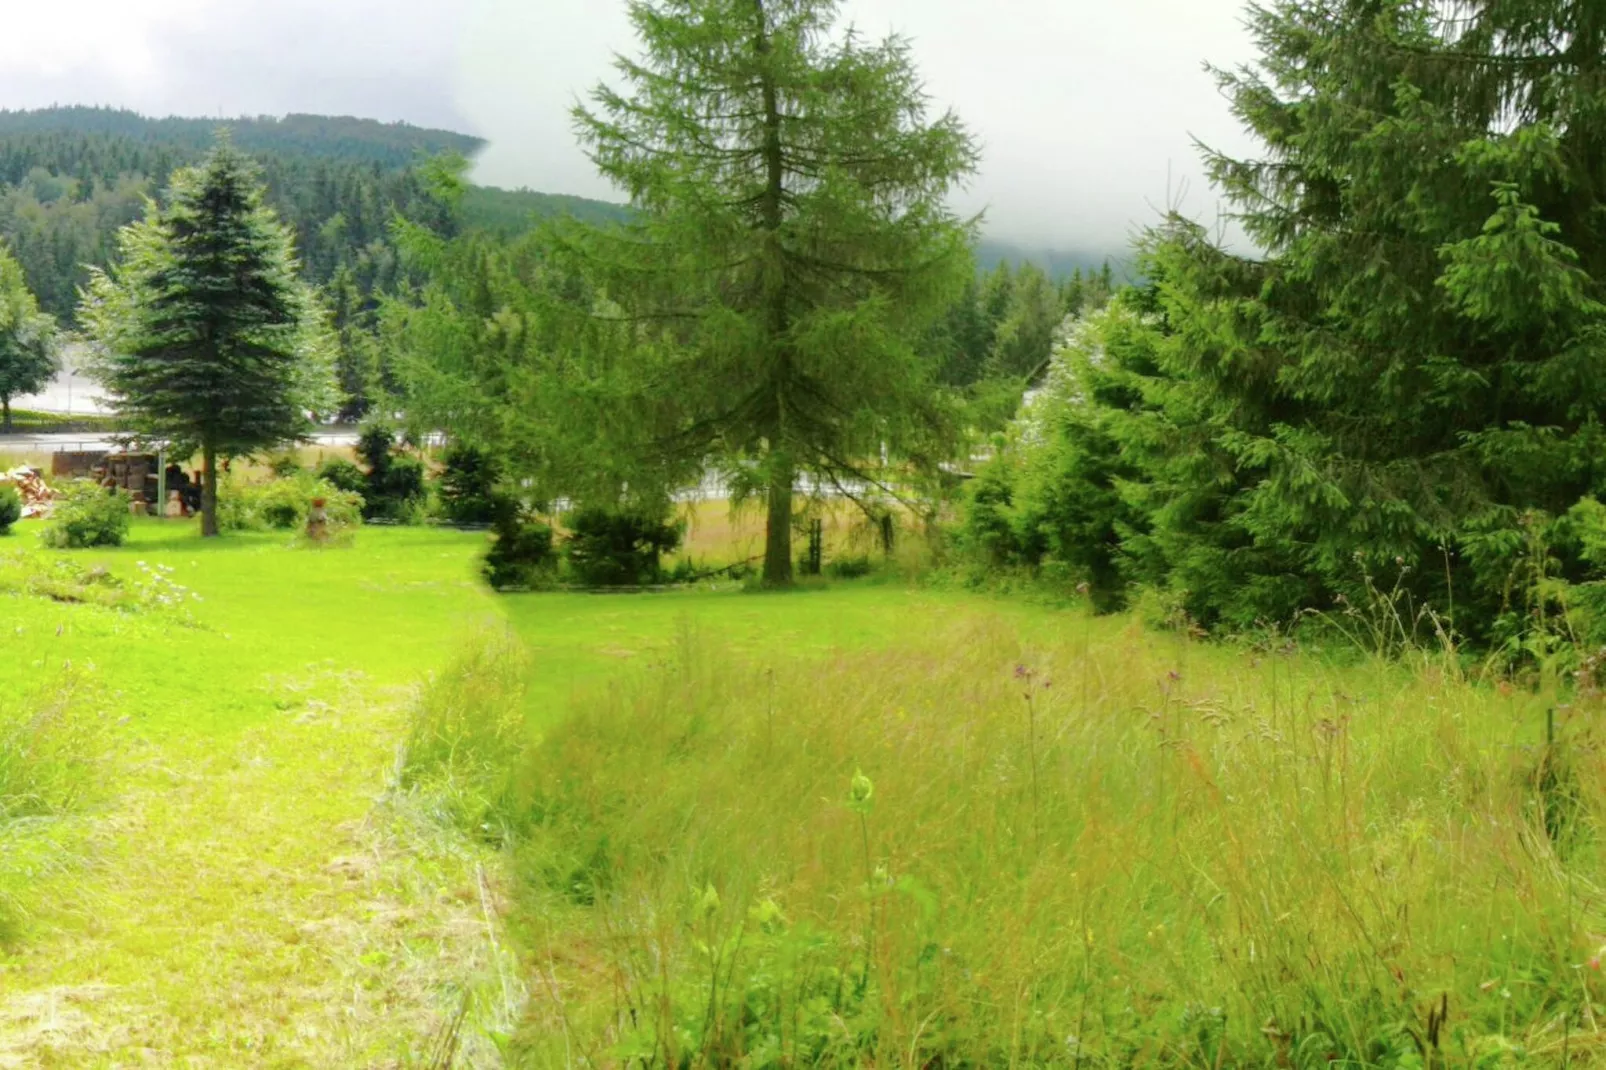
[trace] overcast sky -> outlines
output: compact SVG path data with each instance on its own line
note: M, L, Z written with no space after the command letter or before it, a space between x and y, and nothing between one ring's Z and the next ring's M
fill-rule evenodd
M34 107L57 103L113 104L159 115L281 114L292 111L357 115L465 130L491 141L476 174L485 183L601 197L615 196L574 146L567 112L575 97L609 74L610 55L635 47L621 0L74 0L55 4L0 0L6 10L0 37L0 107ZM984 167L963 199L965 209L986 209L990 233L1034 245L1104 249L1116 247L1184 188L1186 210L1213 219L1217 200L1203 181L1190 135L1235 151L1247 146L1201 63L1231 65L1251 56L1241 24L1242 0L845 0L844 12L861 30L878 36L893 29L914 39L914 54L937 104L954 107L984 144Z

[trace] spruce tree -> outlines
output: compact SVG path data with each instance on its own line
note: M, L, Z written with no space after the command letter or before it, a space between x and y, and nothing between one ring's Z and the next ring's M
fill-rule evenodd
M1586 496L1606 492L1601 415L1606 396L1606 226L1599 205L1606 178L1606 6L1563 0L1440 3L1435 0L1283 0L1250 10L1259 64L1219 75L1222 86L1264 151L1249 160L1210 153L1210 170L1260 252L1231 254L1186 220L1174 219L1149 238L1143 274L1154 280L1161 377L1153 380L1177 442L1149 482L1159 519L1153 539L1197 615L1240 623L1277 618L1362 588L1367 571L1395 577L1443 611L1453 602L1466 629L1484 628L1501 609L1522 515L1560 516ZM1583 564L1561 553L1561 568L1577 577Z
M333 397L330 338L324 314L310 288L298 279L291 235L263 203L262 190L250 162L223 141L200 168L175 173L165 204L150 203L144 219L122 229L118 265L93 275L79 316L95 345L95 371L116 409L144 437L198 450L203 458L203 535L217 535L217 464L294 440L310 431L309 411L328 411Z
M794 484L801 474L845 490L890 481L877 467L885 447L895 459L935 462L946 428L932 388L937 368L916 346L972 273L971 228L946 207L947 195L976 165L976 147L952 113L932 118L904 39L871 43L836 26L840 0L637 0L629 6L643 55L617 62L625 88L600 87L575 116L581 140L601 172L625 191L639 214L624 230L590 232L578 243L613 308L634 327L637 339L623 372L633 385L619 395L668 429L652 445L665 454L720 463L734 486L749 486L768 500L765 582L790 583Z
M57 335L53 319L39 311L38 303L27 285L22 268L4 245L0 243L0 431L12 431L11 403L14 397L40 391L49 383L57 368Z

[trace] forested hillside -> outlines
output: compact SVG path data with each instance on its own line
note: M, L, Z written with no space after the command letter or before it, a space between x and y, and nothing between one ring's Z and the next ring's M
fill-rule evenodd
M388 227L396 212L441 229L453 225L426 190L416 163L438 153L475 151L481 142L461 135L356 119L303 116L254 120L143 119L131 112L84 108L62 108L36 112L0 112L0 236L12 247L43 307L65 322L71 320L89 266L106 264L117 228L139 215L144 199L165 185L173 169L196 162L211 145L220 127L261 166L271 205L294 230L300 255L310 280L365 298L393 287L398 269Z
M80 290L93 266L104 266L113 254L117 229L138 217L146 200L165 187L174 169L198 162L222 130L260 166L269 205L291 227L307 279L323 289L341 339L341 375L349 415L361 412L383 362L368 341L380 296L396 291L405 274L391 225L399 215L444 237L477 230L496 243L518 240L540 218L565 215L593 225L628 220L631 210L623 205L564 195L470 186L450 206L435 193L427 162L445 157L471 157L484 142L458 133L353 118L303 115L246 119L146 118L127 110L74 107L0 112L0 238L11 248L43 310L74 327ZM1109 292L1111 278L1102 256L1028 249L982 240L975 253L980 275L928 341L946 382L963 388L984 381L1004 381L1003 405L1046 360L1062 319Z

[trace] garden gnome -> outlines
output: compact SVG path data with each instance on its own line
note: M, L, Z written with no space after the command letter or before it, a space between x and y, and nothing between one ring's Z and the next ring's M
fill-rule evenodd
M322 542L328 538L328 518L325 498L314 498L311 502L307 523L306 534L311 541Z

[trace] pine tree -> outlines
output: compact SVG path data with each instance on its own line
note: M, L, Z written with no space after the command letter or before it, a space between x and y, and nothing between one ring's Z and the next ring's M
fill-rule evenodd
M576 109L577 129L598 169L627 192L640 216L623 231L591 231L582 243L592 271L638 333L628 368L637 404L668 418L674 432L653 443L658 451L721 462L733 484L751 486L768 500L765 582L790 583L794 484L801 473L844 490L889 479L874 467L885 446L894 457L935 462L944 423L931 386L937 369L915 346L973 271L969 251L972 229L946 208L946 194L976 166L977 149L951 113L931 120L906 42L896 37L875 44L835 30L841 0L637 0L630 9L644 55L617 64L627 89L598 88L592 110Z
M0 431L12 431L12 401L14 397L39 391L49 383L57 368L57 336L53 319L39 311L37 301L27 286L21 266L4 245L0 243Z
M1061 295L1040 267L1027 262L1015 273L1007 313L996 329L989 370L995 376L1024 380L1039 376L1046 368L1065 314Z
M165 205L151 204L144 219L125 227L120 236L120 264L93 275L79 316L96 348L96 372L118 411L143 435L198 449L203 457L203 535L217 535L217 463L297 439L310 430L309 411L327 411L333 396L331 361L333 347L323 313L310 289L299 280L290 233L263 204L262 190L248 161L223 141L200 168L175 173Z

